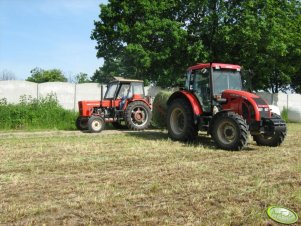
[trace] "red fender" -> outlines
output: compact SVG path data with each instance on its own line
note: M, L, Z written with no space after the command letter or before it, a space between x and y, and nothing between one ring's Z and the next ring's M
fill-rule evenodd
M192 93L188 91L184 90L179 90L181 91L177 91L171 95L167 102L167 106L168 105L175 99L182 98L184 98L189 101L190 104L195 115L201 115L203 112L202 108L196 96Z

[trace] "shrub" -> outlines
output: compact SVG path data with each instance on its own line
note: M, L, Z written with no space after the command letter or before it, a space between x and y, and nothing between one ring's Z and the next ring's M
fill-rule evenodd
M288 109L284 107L282 111L281 112L281 118L287 122L289 121L288 118Z
M34 129L75 129L75 121L78 114L75 112L66 110L61 107L58 103L57 99L55 95L51 94L44 98L34 99L30 96L29 97L21 96L19 104L9 104L5 101L0 101L0 129L23 129L27 130Z
M170 91L160 91L155 97L154 101L153 102L152 122L152 125L158 128L165 128L166 126L166 120L167 106L166 104L169 97L171 96L172 92Z

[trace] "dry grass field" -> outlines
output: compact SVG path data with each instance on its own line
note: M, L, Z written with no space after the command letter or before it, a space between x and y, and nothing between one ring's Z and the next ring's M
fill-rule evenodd
M301 216L301 124L288 124L289 132L284 144L278 148L258 147L250 138L249 145L243 151L233 152L216 149L210 139L203 134L195 143L187 144L169 140L165 131L125 132L104 131L100 134L91 134L76 132L0 133L0 224L27 225L150 225L278 225L268 218L265 211L269 205L282 205L294 210Z

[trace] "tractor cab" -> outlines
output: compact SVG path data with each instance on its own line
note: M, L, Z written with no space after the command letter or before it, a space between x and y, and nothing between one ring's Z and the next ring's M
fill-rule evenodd
M199 64L195 66L189 68L186 77L185 89L195 94L202 107L203 112L210 113L214 109L211 107L218 105L223 101L221 97L224 90L242 90L242 84L241 79L240 66L236 65L232 65L220 64L214 63L216 64Z
M130 80L117 77L116 77L114 81L110 82L107 86L107 88L103 101L113 101L115 102L111 105L114 106L122 110L128 100L135 99L141 99L145 98L144 87L143 81L139 80Z

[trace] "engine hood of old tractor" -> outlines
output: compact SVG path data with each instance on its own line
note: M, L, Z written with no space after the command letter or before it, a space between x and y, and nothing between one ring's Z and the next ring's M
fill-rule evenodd
M230 109L242 115L244 114L244 108L245 108L249 109L251 105L254 111L255 120L259 120L264 117L265 118L271 118L270 111L268 104L265 100L258 96L252 93L244 91L238 90L226 90L222 92L222 98L227 100L227 102L223 105L223 109Z

